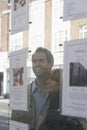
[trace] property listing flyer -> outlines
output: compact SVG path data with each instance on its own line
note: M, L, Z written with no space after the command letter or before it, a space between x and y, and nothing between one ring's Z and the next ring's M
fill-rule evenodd
M87 6L87 0L64 0L64 10L63 19L64 21L69 20L73 20L81 18L83 18L87 17L87 9L86 4Z
M12 0L11 3L11 34L13 34L27 30L28 30L29 26L29 1L27 0Z
M29 128L28 124L23 123L14 121L12 120L10 120L9 130L29 130Z
M87 39L76 40L67 42L65 42L64 51L64 63L63 78L62 95L62 114L67 115L80 117L85 118L87 118L87 57Z
M28 82L27 73L27 66L26 68L27 60L27 56L28 50L26 49L22 49L24 50L21 50L13 52L10 53L10 108L16 110L27 110L28 108L28 104L27 100L28 102L27 95L27 86Z

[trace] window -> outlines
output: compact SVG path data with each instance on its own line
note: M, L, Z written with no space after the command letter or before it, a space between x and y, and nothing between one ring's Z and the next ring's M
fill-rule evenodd
M32 24L30 25L29 34L29 47L32 52L37 48L35 47L44 46L44 30L45 22L44 24L45 20L45 16L44 18L45 14L44 15L45 11L45 7L44 4L46 3L43 2L40 2L32 4L32 6L30 6L30 17ZM37 20L36 18L37 15Z
M60 47L62 47L63 50L64 41L68 41L69 40L68 31L69 30L58 30L60 31L56 32L55 33L54 39L55 39L54 43L55 47L54 46L54 51L60 51Z
M87 38L87 25L83 25L79 27L79 38Z
M9 52L10 52L22 49L23 45L23 33L21 32L14 35L12 35L11 34L10 39Z
M54 51L60 51L60 47L63 46L64 40L64 36L63 38L64 34L63 36L64 32L61 30L57 32L55 32L55 38L54 36L55 42L54 46L55 45Z
M59 13L60 19L63 18L63 0L60 0L59 5Z

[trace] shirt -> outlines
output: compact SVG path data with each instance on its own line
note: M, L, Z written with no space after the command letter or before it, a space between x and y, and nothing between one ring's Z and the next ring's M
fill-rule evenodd
M33 82L32 87L32 91L35 103L35 119L34 120L35 130L38 130L38 125L37 127L38 123L38 119L41 114L43 115L43 114L47 112L49 105L48 95L44 95L39 91L37 86L36 86L35 82Z

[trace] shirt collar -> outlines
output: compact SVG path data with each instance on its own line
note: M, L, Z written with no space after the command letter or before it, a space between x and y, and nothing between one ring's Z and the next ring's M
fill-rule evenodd
M37 90L37 86L35 81L33 81L32 86L32 93L33 93ZM49 94L49 92L47 95L48 98Z
M32 92L34 92L35 91L37 87L35 81L32 83Z

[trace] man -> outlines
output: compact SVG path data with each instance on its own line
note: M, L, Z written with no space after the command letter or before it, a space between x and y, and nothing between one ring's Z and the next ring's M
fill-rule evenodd
M47 95L46 88L46 82L49 76L51 69L53 66L54 61L53 56L47 49L40 47L39 48L38 47L32 56L32 67L34 72L36 76L36 78L34 82L30 85L28 86L31 87L30 96L30 98L29 96L31 102L30 103L31 108L28 112L20 111L15 111L15 109L12 113L12 119L20 122L27 123L30 125L30 130L38 130L38 122L39 116L41 116L42 114L43 118L46 113L49 106L48 93Z

